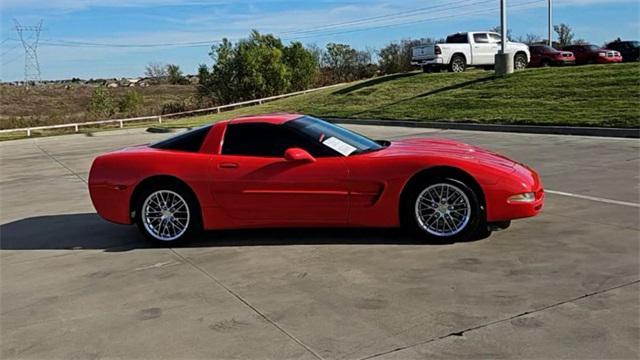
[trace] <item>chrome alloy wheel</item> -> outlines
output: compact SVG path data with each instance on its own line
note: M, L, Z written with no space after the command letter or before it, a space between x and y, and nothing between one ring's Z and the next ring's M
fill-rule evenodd
M155 238L162 241L171 241L180 237L187 231L190 219L189 207L183 197L175 192L168 190L160 190L152 193L147 197L142 207L142 221L147 232Z
M439 237L447 237L456 235L464 229L469 222L471 215L471 204L466 194L459 187L446 183L438 183L430 186L425 189L418 195L415 205L415 214L419 225L430 234Z
M458 58L455 58L451 66L452 70L457 73L462 72L464 72L464 63L462 59Z
M525 57L521 55L516 56L516 57L514 66L515 70L524 70L527 66L527 62L526 57Z

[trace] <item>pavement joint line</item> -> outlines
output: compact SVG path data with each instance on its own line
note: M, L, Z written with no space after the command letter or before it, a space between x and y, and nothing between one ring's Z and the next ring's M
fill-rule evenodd
M43 153L52 160L54 161L73 175L77 177L79 179L86 184L87 184L87 180L86 180L77 173L60 161L54 156L47 151L38 144L36 139L34 139L33 144Z
M640 204L636 203L621 201L597 197L571 193L545 189L544 191L551 194L564 196L594 201L611 204L624 206L635 207L640 208Z
M317 359L324 360L321 356L303 342L283 328L254 306L252 305L237 293L225 285L217 278L172 248L168 249L181 260L187 263L213 281L242 303L249 308L267 322L276 328L307 351Z
M633 227L608 223L596 221L587 221L578 217L574 217L560 213L554 210L548 210L548 209L544 212L554 215L552 216L557 216L565 218L581 224L590 225L596 224L599 225L609 227L620 230L620 229L629 230L637 232L640 230Z
M539 308L517 314L510 317L492 321L487 323L475 326L459 331L454 331L444 335L432 338L409 345L399 347L389 350L373 354L360 358L360 360L366 360L375 358L414 347L430 343L450 337L462 337L465 333L480 329L512 320L524 316L537 313L566 304L604 293L640 283L640 278L629 282L604 289L595 291L576 297L566 300L558 302Z

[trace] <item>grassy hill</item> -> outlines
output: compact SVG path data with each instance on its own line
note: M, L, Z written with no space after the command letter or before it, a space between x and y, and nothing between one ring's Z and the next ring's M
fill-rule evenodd
M444 121L458 121L482 123L553 125L622 127L640 127L640 63L605 65L559 68L529 69L504 78L495 76L490 71L473 71L461 74L453 73L426 74L417 72L386 76L327 90L218 114L178 120L167 126L190 126L234 116L284 111L305 113L321 117L336 117Z

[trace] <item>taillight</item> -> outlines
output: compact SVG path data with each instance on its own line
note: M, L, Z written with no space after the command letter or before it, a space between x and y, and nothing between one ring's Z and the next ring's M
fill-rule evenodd
M599 52L599 56L602 57L606 57L607 56L606 52Z
M436 55L440 55L442 54L441 49L439 46L435 46L435 53Z

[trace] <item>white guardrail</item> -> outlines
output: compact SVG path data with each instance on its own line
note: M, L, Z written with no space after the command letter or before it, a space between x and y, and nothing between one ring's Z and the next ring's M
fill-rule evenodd
M152 120L156 121L161 124L164 119L173 117L189 115L201 113L209 113L214 112L219 113L225 110L234 108L239 106L254 105L258 105L270 101L276 100L293 96L305 94L344 85L344 83L332 85L285 94L258 99L223 105L219 106L194 110L160 115L146 116L130 118L105 120L88 122L70 123L54 125L19 128L5 129L0 130L0 133L22 132L26 132L27 136L31 136L33 131L67 128L74 128L75 132L79 132L82 126L102 125L112 123L118 123L120 128L124 128L124 123L133 121Z

